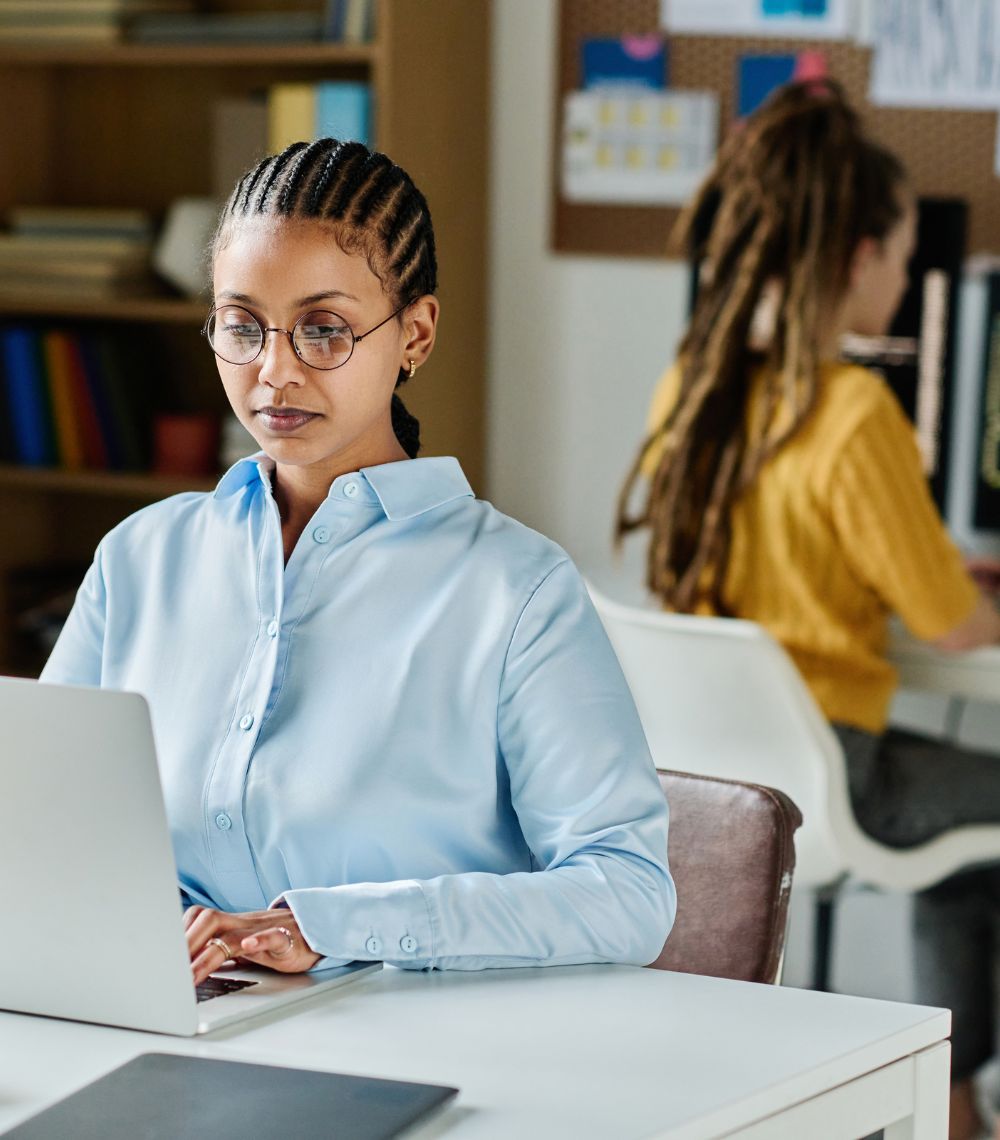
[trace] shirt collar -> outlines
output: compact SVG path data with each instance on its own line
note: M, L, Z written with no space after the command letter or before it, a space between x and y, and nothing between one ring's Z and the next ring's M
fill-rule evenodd
M394 521L412 518L461 497L473 497L473 492L457 460L452 457L429 457L390 463L364 468L360 472L389 520ZM227 498L256 479L270 487L275 464L263 451L238 461L221 477L213 496L218 499ZM338 477L331 489L342 487L349 475Z
M388 519L392 521L412 518L459 498L474 495L457 459L450 457L429 457L420 459L405 460L362 469L361 473L375 493Z
M262 451L239 460L228 469L219 481L213 494L213 498L220 499L229 497L256 479L270 487L272 474L275 466L274 461Z

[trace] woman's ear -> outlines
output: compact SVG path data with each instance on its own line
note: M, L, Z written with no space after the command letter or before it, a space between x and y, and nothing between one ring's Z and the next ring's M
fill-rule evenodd
M404 326L407 338L404 348L404 358L399 366L405 371L409 369L411 360L416 367L422 366L433 350L436 334L436 327L440 310L440 303L434 295L428 293L414 301L404 312Z

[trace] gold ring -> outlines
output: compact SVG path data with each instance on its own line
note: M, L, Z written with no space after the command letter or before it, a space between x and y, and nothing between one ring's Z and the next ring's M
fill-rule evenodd
M278 926L277 931L285 936L288 941L288 945L286 949L280 952L274 951L270 952L272 957L283 958L291 954L295 946L295 939L287 928Z
M235 960L235 955L222 938L215 937L208 940L207 945L215 947L224 953L224 961Z

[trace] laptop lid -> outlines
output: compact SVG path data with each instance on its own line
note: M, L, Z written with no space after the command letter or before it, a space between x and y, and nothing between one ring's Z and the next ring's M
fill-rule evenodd
M16 898L24 939L0 939L0 1009L190 1036L265 1011L377 969L379 963L359 963L314 974L281 976L265 969L239 974L255 985L200 1004L196 1002L182 922L181 902L146 700L134 694L0 677L0 871L5 898Z

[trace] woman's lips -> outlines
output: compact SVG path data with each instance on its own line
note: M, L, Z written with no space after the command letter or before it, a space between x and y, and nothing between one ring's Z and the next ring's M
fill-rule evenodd
M258 410L256 414L259 420L267 430L277 433L290 433L302 427L313 419L318 418L316 413L310 412L295 408L285 408L267 407Z

